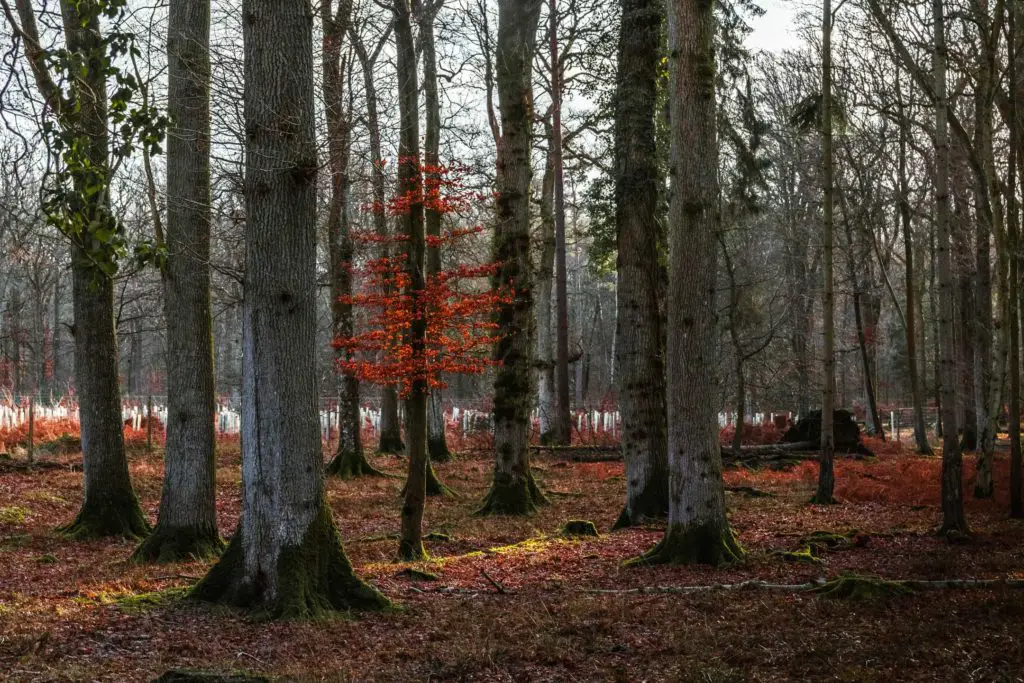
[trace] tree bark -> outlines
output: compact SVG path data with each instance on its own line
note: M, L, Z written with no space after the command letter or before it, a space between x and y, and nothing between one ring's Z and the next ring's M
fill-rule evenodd
M537 332L536 353L539 366L538 375L538 403L540 430L540 442L545 445L554 444L555 416L555 358L553 332L553 295L555 254L556 248L554 208L554 153L552 140L553 134L550 118L544 120L548 148L545 161L545 169L541 184L540 212L541 240L540 263L536 278L537 295L535 304Z
M347 65L342 56L345 38L351 23L352 4L350 0L339 0L336 11L333 0L323 0L320 7L323 30L321 49L324 106L327 128L331 193L327 221L332 333L334 337L352 337L354 325L352 305L342 301L353 293L350 268L354 257L354 247L350 230L348 201L350 189L349 169L351 146L351 110L345 107L345 82ZM326 470L327 474L345 479L380 474L366 459L361 440L360 381L349 372L341 372L339 385L339 435L338 446ZM338 359L351 359L350 351L338 350Z
M210 286L210 58L209 54L210 0L171 0L169 7L168 30L168 115L172 122L167 144L167 211L166 230L167 262L163 274L165 312L167 320L167 370L168 418L166 427L165 474L158 522L153 534L134 552L137 560L176 561L191 557L208 557L224 547L217 530L215 502L215 397Z
M562 67L558 47L558 23L557 0L550 0L549 17L550 58L551 64L552 132L550 140L554 175L553 184L555 235L555 282L556 334L555 355L556 415L554 438L557 443L567 445L571 442L571 416L570 409L567 280L563 145L561 112L562 90Z
M668 297L668 367L667 402L670 481L668 528L662 541L648 553L636 559L637 563L673 562L718 565L739 559L743 554L726 519L721 453L718 442L715 375L717 342L715 296L718 234L722 221L719 197L713 3L697 0L669 0L668 9L669 94L671 131L671 198L669 214L670 278Z
M914 433L917 452L923 455L932 455L932 450L927 437L927 431L924 418L924 390L918 369L917 346L917 306L913 240L911 225L910 193L907 168L908 164L909 122L905 114L898 71L896 81L899 115L899 143L900 155L898 163L899 205L901 227L904 246L906 304L906 326L905 330L908 364L908 373L910 378L914 413Z
M424 5L421 0L416 0L413 6L419 29L419 42L423 65L423 85L425 113L424 157L429 194L431 183L435 189L440 181L440 142L441 116L434 29L435 20L444 0L432 0ZM428 457L435 462L446 462L452 459L446 438L442 390L438 388L432 388L428 398ZM441 232L442 214L434 205L428 205L425 211L426 235L439 238ZM436 276L441 270L441 257L439 248L435 246L427 248L427 277Z
M1024 20L1024 13L1019 3L1010 3L1008 16L1009 40L1015 58L1009 59L1008 76L1012 91L1008 174L1007 219L1007 250L1010 254L1009 267L1009 368L1009 421L1008 426L1010 446L1010 517L1024 518L1024 472L1022 466L1020 400L1021 363L1020 356L1020 331L1021 313L1020 290L1021 236L1017 195L1018 177L1024 165L1024 151L1020 148L1024 136L1024 32L1018 30L1018 22Z
M665 11L664 0L623 0L615 103L616 205L618 294L616 362L618 369L619 405L622 422L622 454L626 467L626 504L615 527L640 523L647 519L667 517L669 505L664 366L660 304L662 293L658 246L664 246L663 230L659 220L659 191L662 181L658 163L655 123L657 112L657 84Z
M405 272L409 280L404 292L418 307L425 305L423 295L426 288L426 253L422 175L419 145L419 107L416 51L413 41L410 0L393 0L394 31L396 45L400 127L398 172L399 176L398 192L400 197L408 198L408 209L399 217L406 240ZM405 401L408 471L401 514L401 532L398 555L405 560L425 559L426 555L422 541L422 520L425 503L428 460L427 445L427 381L424 376L413 380ZM410 323L406 334L412 353L412 362L417 365L425 356L426 320L421 311Z
M946 65L947 57L943 0L932 0L934 40L933 51L933 73L935 93L935 117L936 177L935 181L937 273L939 292L940 375L942 401L943 445L941 484L942 518L941 533L967 533L967 527L963 506L962 483L962 461L957 426L954 341L954 298L950 248L949 204L949 144L947 124Z
M499 340L494 353L501 364L496 373L494 404L495 466L492 486L479 512L494 514L527 514L546 501L535 481L530 468L528 441L532 396L532 358L534 329L532 277L533 272L529 228L529 197L532 172L530 154L533 113L532 66L542 0L498 0L499 21L496 50L496 79L502 127L497 158L497 212L494 245L495 260L501 265L495 279L495 286L511 288L512 300L499 306L497 316Z
M246 182L245 277L243 310L242 515L237 531L224 555L193 591L198 599L232 604L277 617L309 617L325 611L383 607L388 601L356 577L341 545L325 496L319 423L316 360L316 183L318 166L314 125L312 9L304 0L245 0L243 31L245 62Z
M823 373L821 455L817 490L813 500L820 504L834 503L834 477L833 462L835 449L833 419L835 396L835 334L834 311L833 256L834 165L832 123L832 62L831 43L832 21L831 0L823 0L822 39L822 107L823 204Z

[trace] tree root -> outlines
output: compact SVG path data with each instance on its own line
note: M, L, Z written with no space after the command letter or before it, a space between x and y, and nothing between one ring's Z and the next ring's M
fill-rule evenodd
M169 563L199 559L209 559L217 556L223 551L225 544L214 529L203 529L192 527L180 527L168 528L159 524L153 531L136 549L131 556L132 561L138 563Z
M742 560L745 554L728 524L724 520L717 524L707 524L685 528L680 525L670 526L662 539L654 548L643 555L627 561L625 566L642 566L660 564L703 564L717 567Z
M75 519L69 524L58 528L57 531L75 540L83 540L107 537L122 537L134 539L144 539L152 530L144 516L134 493L127 496L113 497L105 497L95 496L91 499L87 498Z
M329 476L336 476L346 480L363 476L387 476L385 473L373 467L362 452L338 452L326 466L325 473Z
M536 483L531 471L526 476L515 482L506 480L496 474L493 484L476 513L478 515L505 515L514 516L529 515L536 511L538 507L549 504L547 499Z
M811 582L796 584L779 584L753 579L731 584L718 584L679 586L653 586L630 589L577 589L580 593L621 595L674 594L685 594L716 591L759 590L798 593L818 593L827 586L834 587L843 576L828 582L823 579ZM907 579L905 580L885 580L886 584L895 584L909 591L986 589L999 588L1024 589L1024 580L1016 579L984 579L938 580L934 581ZM870 580L878 581L877 577L866 577Z

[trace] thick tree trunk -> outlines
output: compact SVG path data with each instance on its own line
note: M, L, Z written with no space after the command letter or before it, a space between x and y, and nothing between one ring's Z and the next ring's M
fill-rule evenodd
M945 22L943 0L932 0L934 29L933 70L935 94L935 130L936 164L935 197L936 202L937 274L939 289L939 304L940 364L942 404L942 419L944 428L941 485L942 517L941 533L967 533L967 527L963 506L962 483L962 458L957 430L955 359L953 329L954 297L950 247L949 203L949 145L947 125L946 58Z
M534 480L530 467L528 442L532 395L532 359L534 328L532 278L533 272L529 228L529 200L532 171L530 156L532 121L532 67L541 0L498 0L499 19L496 50L496 78L502 127L497 159L497 217L494 240L495 260L501 265L495 278L497 287L509 287L514 294L511 302L498 306L499 339L494 353L501 364L496 373L494 404L495 466L492 486L479 512L495 514L528 514L546 500Z
M823 167L823 301L823 374L821 449L820 467L817 490L813 500L819 504L834 503L834 476L833 463L835 446L834 439L833 416L835 396L835 336L833 270L833 248L834 170L832 124L832 65L831 42L832 23L831 0L823 0L822 75L822 111L821 115Z
M79 240L92 241L89 231L72 241L75 380L79 400L85 486L83 505L75 520L62 530L76 537L111 536L141 537L148 533L149 526L141 511L130 481L122 432L118 366L118 350L114 325L114 293L112 277L98 268ZM106 81L101 64L106 52L94 0L78 4L66 0L61 3L66 46L72 54L84 55L88 73L82 80L74 80L71 91L75 111L63 111L61 124L90 145L87 154L95 169L73 177L76 193L84 198L81 221L84 226L96 221L111 228L112 219L107 205L109 181Z
M327 222L329 268L331 287L332 334L336 337L351 337L354 327L352 305L341 300L352 295L352 276L349 268L353 260L354 248L350 232L348 198L350 189L349 169L351 142L351 110L345 107L345 72L342 51L346 34L350 25L352 5L348 0L340 0L335 12L333 0L324 0L320 7L323 30L321 57L322 62L324 107L328 133L329 168L331 173L331 191ZM360 382L353 374L341 372L339 385L339 437L337 450L326 468L327 474L345 479L380 474L366 459L361 442ZM350 352L338 349L338 359L350 359Z
M167 216L166 227L167 263L163 275L165 310L167 321L167 375L168 413L164 480L158 522L153 534L134 552L138 560L175 561L190 557L205 557L219 552L224 547L217 531L215 501L215 398L210 289L210 115L209 111L210 65L209 54L210 0L172 0L169 5L168 34L168 114L173 124L168 133L167 160Z
M246 272L243 309L242 514L238 529L225 554L193 591L199 599L237 605L273 616L308 617L324 611L383 607L388 601L355 576L343 550L324 495L323 460L319 429L316 359L316 183L318 166L314 128L314 94L311 7L302 0L245 0L244 7L246 158Z
M408 208L399 218L406 241L405 273L410 281L403 293L419 306L424 306L422 296L426 286L426 251L422 175L419 145L419 110L416 53L412 33L410 0L393 0L394 29L396 46L400 125L398 164L399 181L398 188L399 196L408 199ZM427 382L425 378L418 378L413 381L405 402L408 471L401 514L401 533L398 555L406 560L424 559L426 555L422 541L422 520L425 503L428 460L427 447ZM427 319L421 314L413 318L406 333L414 364L420 363L424 357Z
M636 562L673 562L718 565L741 558L743 554L727 522L715 400L717 351L715 294L718 233L722 226L719 199L714 40L715 28L713 4L698 0L669 0L668 9L669 94L672 148L670 169L672 184L669 218L670 278L668 297L668 368L667 401L670 487L668 528L662 542Z
M658 247L664 244L658 206L662 180L657 161L655 122L657 106L657 84L665 9L663 0L624 0L620 30L616 106L616 199L618 299L616 361L618 372L619 404L622 420L622 453L626 468L626 504L615 527L625 526L668 515L669 486L665 404L665 384L660 301L662 297Z

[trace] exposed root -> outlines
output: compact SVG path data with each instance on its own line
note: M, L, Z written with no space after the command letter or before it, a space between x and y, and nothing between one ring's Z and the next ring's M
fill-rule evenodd
M506 515L515 516L532 514L540 506L548 504L547 499L537 485L532 474L529 471L525 477L513 482L510 478L496 476L491 488L476 513L480 515Z
M387 476L382 472L373 467L362 452L338 452L328 464L325 471L328 476L336 476L346 480L363 476Z
M151 528L144 516L135 495L133 493L124 496L116 497L95 495L87 498L77 517L69 524L56 530L72 539L81 540L108 537L122 537L136 539L142 539L150 533Z
M679 525L670 526L662 539L651 551L626 562L626 566L642 566L658 564L702 564L716 567L741 561L745 554L728 524L724 519L721 523L704 525L685 528Z
M201 560L215 557L223 551L225 544L214 528L179 527L169 528L158 523L152 534L148 536L132 554L131 560L138 563L168 563L192 560Z

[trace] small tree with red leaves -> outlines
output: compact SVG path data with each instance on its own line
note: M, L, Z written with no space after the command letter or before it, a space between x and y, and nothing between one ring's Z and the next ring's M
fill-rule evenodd
M497 363L492 357L491 348L497 339L493 314L500 302L511 300L511 291L492 290L485 282L497 273L498 263L461 264L426 275L424 288L420 291L411 289L412 277L407 266L408 256L402 247L410 240L405 234L383 236L371 231L353 233L353 242L364 245L396 245L393 255L375 257L346 265L360 283L359 292L341 298L342 302L361 309L367 314L365 329L348 337L338 337L333 340L333 347L348 352L336 362L337 369L372 384L397 386L403 399L409 396L417 380L422 380L429 389L444 388L444 375L482 373ZM486 197L465 188L459 176L466 171L462 166L448 165L435 167L419 164L419 171L427 176L422 205L452 218L465 217L476 202L486 201ZM483 231L482 225L448 229L438 236L426 236L426 248L439 250ZM390 216L401 216L418 202L406 192L394 198L382 207L371 204L363 208L368 211L384 211ZM422 353L416 353L409 332L415 319L426 322L426 338Z
M397 386L406 403L410 478L406 485L400 553L406 560L426 556L416 531L406 532L406 510L410 510L409 527L419 531L414 508L422 509L422 495L415 492L425 485L425 491L434 494L452 493L439 482L426 454L426 395L444 387L446 374L481 374L496 363L491 353L498 327L493 315L499 305L511 301L512 291L491 288L487 280L497 274L499 263L461 264L442 270L439 251L482 231L482 226L460 227L474 205L487 199L463 186L464 166L425 165L412 158L399 159L400 193L383 206L369 205L368 212L385 212L407 225L404 233L383 236L376 232L353 232L354 243L397 247L358 263L346 264L360 284L358 292L340 298L339 302L367 312L366 328L347 337L337 337L332 344L340 351L337 368L349 376L383 386ZM453 227L433 235L423 235L423 209L445 216ZM420 459L426 461L421 472Z

